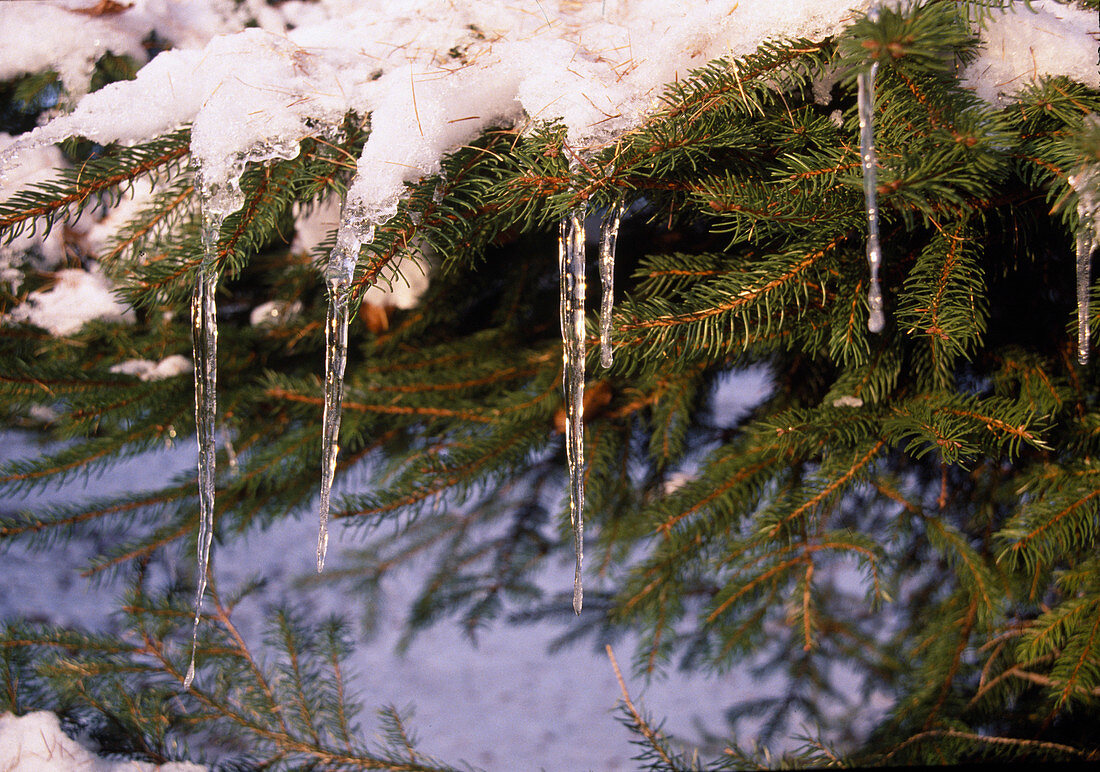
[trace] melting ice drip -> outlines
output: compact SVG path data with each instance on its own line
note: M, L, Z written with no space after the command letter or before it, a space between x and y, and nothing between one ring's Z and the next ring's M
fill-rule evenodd
M345 219L338 232L337 240L325 272L329 303L327 312L322 451L322 472L319 511L319 524L317 554L317 572L323 571L328 545L328 524L331 492L339 451L339 434L342 412L343 381L346 363L351 285L361 245L373 241L374 227L363 230L353 226Z
M599 261L599 266L601 281L600 340L600 363L605 368L610 368L613 362L612 329L614 265L618 233L624 208L624 204L620 201L611 205L603 219L601 227Z
M559 243L560 315L563 344L563 385L566 407L566 445L569 476L570 517L573 530L576 561L573 602L574 613L580 614L583 600L582 574L583 548L584 459L583 424L583 409L585 366L585 255L584 206L578 206L561 220Z
M870 270L870 286L868 296L869 313L868 328L871 332L881 332L885 325L882 294L879 275L882 258L877 200L877 159L874 147L874 81L879 64L875 60L868 69L857 76L858 96L858 115L860 131L860 150L866 213L868 220L868 236L866 252ZM879 20L880 10L876 4L868 10L868 17L873 23Z
M1089 292L1091 284L1091 256L1100 224L1100 203L1097 199L1096 185L1100 180L1100 166L1088 166L1077 174L1069 176L1068 180L1078 195L1078 203L1077 207L1079 222L1076 234L1076 293L1078 320L1078 362L1083 366L1088 364L1090 352L1090 311Z
M194 370L196 431L198 450L198 480L200 507L200 527L198 537L198 584L196 594L191 657L183 688L189 688L195 676L198 628L207 581L207 575L213 531L215 488L215 447L217 360L217 326L215 296L217 284L217 239L226 213L210 207L204 200L201 215L201 240L203 253L193 292L191 306Z

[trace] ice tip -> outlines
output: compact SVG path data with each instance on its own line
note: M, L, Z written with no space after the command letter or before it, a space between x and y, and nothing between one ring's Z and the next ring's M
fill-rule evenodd
M322 574L323 573L327 550L327 533L319 538L317 550L317 573Z
M873 333L878 333L882 332L885 326L885 320L883 312L878 309L874 309L870 314L868 320L868 330Z
M577 587L574 593L572 606L575 615L578 616L581 614L583 603L583 590L579 587Z
M194 681L196 673L195 659L193 653L183 684L182 689L185 691L191 688Z

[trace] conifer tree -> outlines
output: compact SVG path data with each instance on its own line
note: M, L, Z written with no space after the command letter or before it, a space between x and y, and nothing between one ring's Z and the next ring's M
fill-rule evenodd
M1004 760L1100 760L1095 718L1100 707L1099 404L1096 362L1078 363L1074 237L1088 233L1100 154L1100 92L1065 77L1036 79L1001 108L982 101L958 77L979 48L976 31L998 4L928 1L856 21L835 37L764 42L757 52L682 75L643 124L577 163L560 124L494 127L445 157L441 174L415 182L357 259L336 476L370 475L333 499L333 524L355 529L366 545L324 581L348 581L369 600L389 571L424 553L436 561L409 616L410 630L456 621L472 630L507 619L556 619L572 638L597 641L622 632L641 633L631 672L638 678L673 665L720 672L749 659L786 678L784 691L737 707L737 715L765 716L761 748L810 724L821 731L785 759L796 765L875 765ZM90 719L120 752L151 760L220 758L233 769L445 769L449 765L418 753L398 712L385 710L386 743L375 747L357 731L358 700L341 673L355 621L279 611L262 652L248 647L232 622L235 602L250 589L211 584L198 632L198 679L185 689L195 587L154 577L148 566L158 554L194 554L201 512L193 473L151 493L2 514L0 544L49 544L88 532L115 534L88 569L129 583L119 637L8 620L0 642L0 711L51 709ZM133 324L97 321L59 337L11 319L0 328L0 396L6 422L63 442L55 452L0 469L4 495L44 488L194 433L194 396L189 378L140 379L115 366L192 350L187 306L204 248L187 128L125 147L72 138L63 149L72 166L0 203L0 235L6 240L87 217L145 179L157 183L146 206L93 258L135 312ZM326 313L325 285L312 260L290 249L297 216L345 192L371 122L349 113L337 138L308 138L295 158L247 166L240 183L245 202L218 231L218 421L232 441L218 450L216 537L223 542L313 509L318 483ZM588 300L585 425L586 596L579 619L570 610L571 587L547 595L533 578L546 563L571 554L556 254L560 222L580 206L592 220L625 205L616 269L612 367L599 365L598 303ZM861 173L856 75L877 61L875 123L886 326L868 332L867 222ZM621 716L647 769L735 768L768 763L752 743L723 738L725 751L709 762L686 755L627 699ZM420 304L405 311L359 304L363 294L417 249L438 261ZM56 73L44 72L1 85L3 131L26 131L57 94ZM869 732L847 732L833 710L841 665L894 704ZM712 396L731 373L764 367L771 378L767 395L743 416L716 414ZM0 309L7 315L50 281L28 257L0 287ZM134 75L134 62L105 54L91 86ZM247 310L269 301L299 312L270 324L250 325ZM336 243L333 231L314 256L323 261ZM1090 284L1092 329L1100 297Z

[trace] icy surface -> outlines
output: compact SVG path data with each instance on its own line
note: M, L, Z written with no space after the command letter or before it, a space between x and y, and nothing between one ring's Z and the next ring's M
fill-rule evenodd
M67 336L75 333L91 320L132 323L135 317L131 308L116 299L111 283L93 266L93 270L64 269L55 273L53 286L47 290L31 292L24 302L12 310L7 318L17 322L24 321L47 330L57 336Z
M72 739L63 732L56 714L45 710L20 716L9 713L0 714L0 768L6 772L135 772L203 772L206 767L191 763L177 762L160 765L144 762L103 759L96 755L94 745Z
M408 310L417 306L422 295L429 285L433 263L432 252L422 243L414 239L408 251L390 261L381 271L377 281L362 294L361 300L364 304ZM324 240L332 236L340 224L340 202L333 198L328 198L298 214L295 224L296 231L291 248L295 254L313 255Z

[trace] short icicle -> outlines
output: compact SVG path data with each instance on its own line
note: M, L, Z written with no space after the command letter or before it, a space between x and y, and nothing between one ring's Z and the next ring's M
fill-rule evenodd
M869 316L868 321L868 330L877 333L884 329L885 323L882 292L879 275L882 258L879 228L879 215L877 203L877 159L874 146L874 83L879 63L875 60L868 69L857 76L858 94L858 115L860 131L860 151L866 212L868 220L868 236L866 252L870 270L870 285L868 295ZM876 4L868 12L868 19L877 22L880 12Z
M317 554L317 572L323 572L328 543L328 524L331 492L339 451L339 431L341 422L343 383L346 362L351 286L361 244L373 239L373 228L364 239L350 226L342 223L325 274L328 293L328 309L327 313L322 450L322 467Z
M574 612L579 615L583 601L582 573L583 551L584 457L583 422L583 407L585 372L585 256L584 206L578 206L561 219L559 245L560 296L560 313L563 344L563 385L566 407L566 445L569 476L570 512L576 558L573 603Z
M198 630L207 580L207 575L213 531L215 488L215 444L217 365L217 326L215 296L217 284L217 240L225 214L211 210L204 201L201 216L201 238L203 253L193 292L191 307L193 342L196 432L199 455L198 462L198 481L200 501L200 527L198 537L198 583L196 595L191 658L184 682L184 689L189 688L195 678Z
M620 201L611 205L603 218L601 226L599 261L601 285L600 336L600 362L603 368L609 368L613 365L612 325L615 254L619 228L624 208L624 204Z

